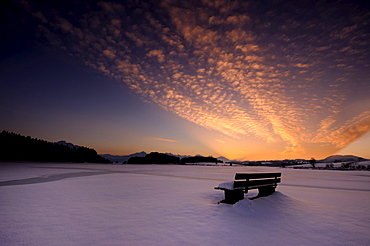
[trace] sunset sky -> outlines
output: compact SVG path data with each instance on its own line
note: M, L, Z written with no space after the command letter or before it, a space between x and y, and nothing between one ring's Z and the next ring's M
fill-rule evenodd
M51 141L63 140L96 149L100 154L107 153L121 155L142 151L170 152L176 154L225 156L230 159L253 160L311 158L321 159L333 154L353 154L370 159L370 8L366 1L300 1L278 0L263 1L231 0L95 1L57 1L5 0L0 3L0 84L0 129Z

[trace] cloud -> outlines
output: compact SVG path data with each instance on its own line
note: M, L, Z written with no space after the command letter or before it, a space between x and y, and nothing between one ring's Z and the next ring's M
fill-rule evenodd
M168 142L172 142L176 143L177 141L169 139L162 138L158 138L152 137L154 138L150 138L148 139L155 140Z
M227 143L225 141L218 139L214 139L218 142L223 144Z
M145 5L129 1L127 5L104 2L100 2L83 15L64 13L54 16L27 5L34 17L40 21L40 32L46 36L51 44L64 48L90 66L106 75L116 79L138 94L143 100L155 103L166 110L199 125L238 139L256 137L268 143L285 143L286 147L282 154L305 152L304 145L328 143L340 148L350 143L369 130L369 106L352 114L345 114L342 109L351 102L351 82L358 87L368 88L369 69L365 66L370 58L370 29L364 12L357 12L349 7L336 6L345 14L337 16L321 5L307 7L305 2L292 4L291 9L307 9L304 13L298 14L294 11L279 12L262 3L247 4L243 1L190 1L166 0L157 5L149 1Z
M146 55L148 57L156 57L158 61L158 62L163 63L165 61L165 57L162 50L153 50L149 51Z
M326 119L321 125L318 136L320 136L316 140L316 142L329 142L333 144L338 148L342 148L346 146L369 131L370 129L370 111L366 111L361 114L348 120L343 124L335 126L336 121L332 119Z
M39 11L37 12L32 14L33 16L39 19L44 23L47 23L48 22L47 18L43 15L41 11Z
M56 26L59 27L62 32L62 33L66 34L72 31L73 27L73 25L67 20L63 18L57 18L57 21Z
M114 51L107 49L103 51L103 54L107 57L111 59L115 58L116 56L114 53Z

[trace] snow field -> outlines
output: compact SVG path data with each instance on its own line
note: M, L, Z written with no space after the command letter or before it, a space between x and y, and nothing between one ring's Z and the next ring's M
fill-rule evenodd
M0 166L0 181L14 180L14 185L21 179L40 177L51 177L64 173L76 173L75 177L46 182L41 178L39 183L23 185L15 185L0 186L0 245L369 245L370 215L367 210L370 203L370 172L358 171L296 170L264 167L148 165L116 165L24 163L13 168L8 165ZM218 204L223 198L223 192L212 188L222 182L233 179L235 172L276 172L283 171L282 182L272 196L253 200L245 199L233 205ZM78 176L83 172L102 172L104 170L110 173L89 176ZM245 196L254 196L257 191L252 191Z

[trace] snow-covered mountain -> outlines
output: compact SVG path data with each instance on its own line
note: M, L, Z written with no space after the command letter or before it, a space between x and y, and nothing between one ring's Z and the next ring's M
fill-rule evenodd
M147 153L143 151L141 152L140 152L128 155L123 155L125 156L117 155L103 154L99 155L106 159L113 162L119 162L121 163L126 161L127 162L129 158L134 157L144 157L148 154Z
M63 140L59 141L54 143L56 144L63 145L68 147L72 149L74 148L78 149L79 148L83 146L81 146L75 145L71 143L67 142Z
M361 157L350 155L332 155L320 161L321 162L327 163L340 162L351 162L349 161L357 162L367 160Z
M235 160L230 160L222 156L215 158L219 160L219 161L223 161L224 163L229 162L239 162ZM177 157L182 158L193 157L190 155L177 155L170 153L166 153L167 155L171 155ZM196 156L203 157L200 155L194 155ZM213 156L208 156L211 157Z
M183 158L192 157L191 155L181 155L169 153L165 153L165 154L177 157L181 159Z

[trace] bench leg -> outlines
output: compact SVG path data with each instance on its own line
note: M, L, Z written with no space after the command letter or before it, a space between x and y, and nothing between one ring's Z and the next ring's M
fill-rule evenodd
M264 186L266 187L262 187L258 188L259 192L258 197L268 196L275 192L275 187L273 186Z
M224 190L225 195L225 199L222 201L220 202L223 203L234 204L240 200L244 199L244 191L240 189L241 190Z

